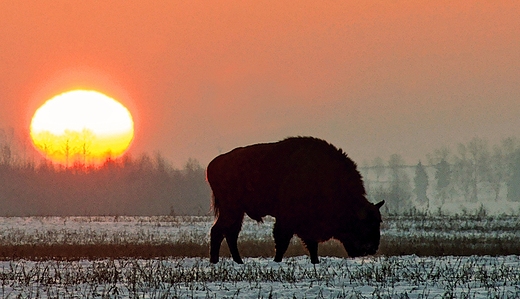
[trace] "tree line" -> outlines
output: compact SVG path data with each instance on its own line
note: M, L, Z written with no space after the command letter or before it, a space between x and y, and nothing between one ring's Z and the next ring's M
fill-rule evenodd
M205 179L205 169L195 159L190 159L181 170L170 166L160 154L153 156L144 154L136 158L127 155L119 159L107 159L103 165L95 167L77 163L73 166L67 167L53 164L45 160L38 164L30 163L16 164L0 163L0 216L93 215L207 215L210 210L210 189Z
M460 201L476 203L484 201L520 201L520 142L515 138L507 138L492 146L484 139L476 137L467 142L458 144L454 150L447 147L441 147L426 155L426 165L420 161L414 165L407 165L399 154L394 154L385 162L382 158L378 157L360 167L370 196L374 197L374 202L384 198L388 203L388 211L397 213L405 211L417 205L427 207L431 204L442 205L449 202Z
M210 213L211 190L205 179L205 169L196 159L189 159L181 169L174 168L158 153L153 155L143 154L137 157L127 155L117 159L107 158L104 164L95 166L85 164L85 159L77 159L69 168L43 160L37 163L25 156L24 144L17 141L13 130L0 130L0 216L64 215L206 215ZM484 139L474 138L468 142L459 144L453 150L447 147L438 148L426 155L425 164L421 161L413 165L406 164L400 154L393 154L386 161L379 157L369 162L364 162L360 168L370 200L374 202L386 200L385 209L391 213L403 213L415 207L426 208L432 205L442 206L446 203L462 201L476 203L484 201L520 201L520 141L515 138L504 139L499 144L491 145Z

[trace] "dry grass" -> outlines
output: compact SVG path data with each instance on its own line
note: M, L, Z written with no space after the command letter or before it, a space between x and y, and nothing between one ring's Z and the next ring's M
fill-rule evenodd
M124 245L112 244L80 244L72 245L66 244L14 245L0 246L0 260L14 260L18 259L41 260L53 259L64 260L119 258L140 258L145 259L171 257L208 257L209 244L189 243L180 244L128 244ZM414 254L418 256L456 256L485 255L493 256L514 255L520 254L520 242L511 243L494 240L486 241L464 238L440 239L431 239L425 238L420 240L382 239L378 255L391 256L407 255ZM239 243L239 249L243 257L274 257L274 241L262 240L246 240ZM348 256L342 245L338 242L333 240L320 244L319 249L319 256L344 257ZM298 242L292 242L284 256L288 257L307 255L307 250ZM230 257L227 245L224 240L221 249L221 257Z
M191 243L186 243L182 244L162 244L158 245L132 244L121 245L117 244L57 244L47 245L43 244L33 245L9 245L0 247L0 260L26 259L33 260L44 260L48 259L67 260L92 259L92 260L110 258L142 258L144 259L166 257L189 257L206 256L208 251L206 247L199 244Z
M58 260L70 260L89 259L93 260L109 258L139 258L146 259L170 257L207 257L209 252L209 244L189 243L179 243L175 244L127 244L123 245L115 244L64 244L10 245L0 246L0 260L14 260L18 259L39 260L57 259ZM274 257L274 242L271 240L248 240L239 243L239 248L243 257ZM346 257L347 255L343 247L335 241L330 241L320 245L319 254L325 256L329 256ZM298 242L294 242L289 247L285 256L288 257L306 255L307 253L303 246ZM226 242L224 241L221 248L221 257L231 257Z
M119 258L140 258L144 259L174 257L207 257L209 250L207 233L187 235L175 240L155 236L153 232L144 234L141 230L135 237L127 231L119 232L123 235L108 235L104 232L98 236L95 231L88 231L88 234L76 233L65 235L60 229L48 233L42 232L36 236L29 234L25 235L18 231L12 233L4 232L0 244L0 260L14 260L18 259L41 260L55 259L64 260ZM442 218L420 219L399 217L395 219L388 219L383 229L383 234L378 255L391 256L414 254L420 256L441 256L452 255L456 256L485 255L495 256L520 254L520 242L517 228L519 224L516 218L507 219L490 217L481 219L461 218ZM243 257L274 257L274 241L270 235L250 236L239 237L239 249ZM339 242L332 240L319 245L319 256L347 257L347 253ZM308 255L297 237L294 237L285 255L286 257ZM221 256L226 257L230 256L225 240L221 248ZM56 241L67 239L67 244ZM182 223L175 222L175 226L182 226Z

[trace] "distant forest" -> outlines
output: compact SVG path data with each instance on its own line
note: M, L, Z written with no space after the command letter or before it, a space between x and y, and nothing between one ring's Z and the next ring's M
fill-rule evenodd
M386 200L385 208L388 212L397 214L406 212L416 208L425 209L433 205L440 207L447 203L460 202L478 203L487 202L520 202L520 142L515 138L506 138L499 144L490 146L486 140L479 138L474 138L465 144L459 143L454 151L447 147L441 147L426 155L426 160L424 164L420 161L414 165L406 165L402 157L395 153L386 161L379 157L370 162L364 162L360 170L365 179L365 186L372 201Z
M0 216L131 215L210 215L211 191L205 179L205 168L196 159L189 159L181 170L174 168L158 153L151 155L145 154L135 157L129 155L116 159L107 159L103 165L94 167L77 162L69 167L54 164L44 159L38 163L26 158L21 146L16 142L12 131L0 130ZM497 145L490 146L486 140L475 138L466 144L459 144L454 151L446 147L440 148L427 155L425 160L409 166L399 154L391 155L387 161L379 157L370 162L358 163L371 202L386 200L385 209L387 213L406 213L412 209L423 209L433 205L439 206L452 202L511 201L520 202L520 142L514 138L507 138Z
M143 155L135 159L128 156L114 160L108 159L101 167L91 168L78 164L67 168L49 163L14 165L0 163L0 216L91 215L204 215L210 212L210 189L205 179L205 169L195 160L189 160L183 169L175 169L170 167L158 153L155 157Z

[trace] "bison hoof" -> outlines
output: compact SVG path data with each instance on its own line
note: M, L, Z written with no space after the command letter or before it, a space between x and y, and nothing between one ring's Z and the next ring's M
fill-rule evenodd
M320 264L319 259L315 258L317 259L311 259L311 263L314 264L319 264L319 262Z
M217 257L211 257L210 259L210 263L216 264L217 262L218 264L219 258Z

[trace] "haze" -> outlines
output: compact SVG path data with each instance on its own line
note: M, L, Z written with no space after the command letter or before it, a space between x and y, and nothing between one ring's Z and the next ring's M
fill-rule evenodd
M13 128L21 140L27 139L30 117L45 100L72 87L97 89L119 100L130 109L135 118L136 134L130 153L159 152L175 165L182 165L191 157L205 165L218 154L246 144L279 140L293 135L311 135L325 139L342 148L357 162L398 153L409 163L415 163L435 148L463 143L477 136L497 143L504 137L520 137L520 1L181 1L54 1L0 1L0 128Z

